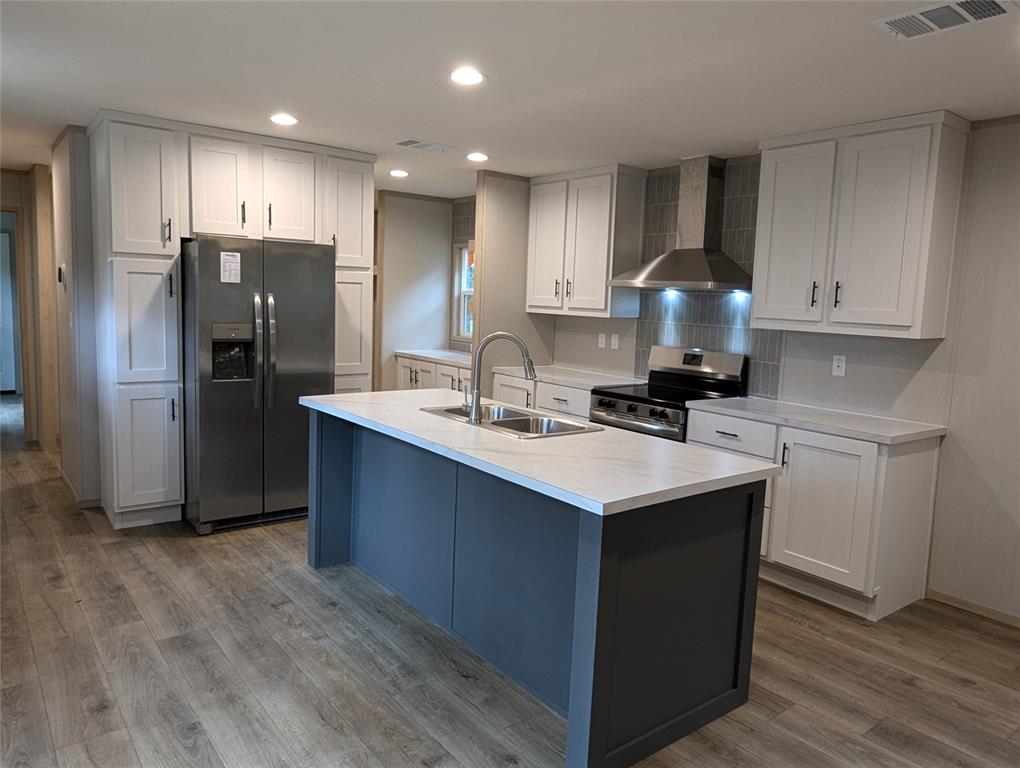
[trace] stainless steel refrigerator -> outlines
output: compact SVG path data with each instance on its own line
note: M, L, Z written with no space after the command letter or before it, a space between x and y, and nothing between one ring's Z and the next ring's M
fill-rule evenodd
M308 415L298 403L299 396L333 392L334 370L334 250L331 246L206 236L185 242L182 256L185 393L185 516L201 534L220 527L306 512L308 495Z

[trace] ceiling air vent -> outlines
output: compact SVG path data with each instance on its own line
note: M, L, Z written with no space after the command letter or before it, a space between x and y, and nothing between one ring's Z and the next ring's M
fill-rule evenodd
M912 39L1015 13L1017 12L1016 4L1005 0L962 0L958 2L942 3L924 7L878 20L874 23L898 39Z
M448 145L433 141L410 138L402 141L397 142L397 146L421 151L437 153L444 153L449 150L455 149L453 145Z

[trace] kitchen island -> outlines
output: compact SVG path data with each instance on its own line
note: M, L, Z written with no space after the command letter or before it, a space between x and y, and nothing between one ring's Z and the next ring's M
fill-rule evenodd
M436 389L302 397L300 402L310 409L309 565L316 568L351 562L389 588L469 648L568 718L567 767L628 766L747 701L765 481L782 470L770 463L616 429L523 440L427 412L422 408L459 405L459 393Z

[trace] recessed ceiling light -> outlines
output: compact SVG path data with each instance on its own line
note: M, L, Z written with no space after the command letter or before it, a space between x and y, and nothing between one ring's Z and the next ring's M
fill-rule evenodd
M398 169L394 169L389 172L390 176L397 178L405 178L410 174L406 170Z
M474 162L484 162L488 160L488 155L481 152L472 152L467 155L467 159Z
M290 126L297 124L299 120L287 113L280 112L274 114L270 117L271 121L277 125Z
M450 77L453 82L462 85L477 85L485 80L486 76L475 68L468 66L460 66L451 73Z

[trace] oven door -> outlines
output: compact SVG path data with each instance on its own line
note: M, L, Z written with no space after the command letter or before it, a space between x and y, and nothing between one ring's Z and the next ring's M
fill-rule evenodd
M631 416L619 415L613 412L592 408L589 413L589 420L596 423L617 427L650 435L680 441L684 440L684 423L677 424L655 421Z

